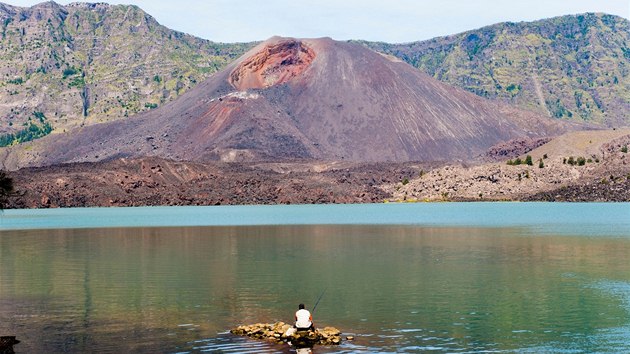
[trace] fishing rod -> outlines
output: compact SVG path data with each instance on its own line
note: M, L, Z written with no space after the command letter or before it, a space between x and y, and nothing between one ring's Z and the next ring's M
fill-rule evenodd
M312 310L312 313L314 313L316 308L323 296L327 289L328 288L325 288L318 298Z

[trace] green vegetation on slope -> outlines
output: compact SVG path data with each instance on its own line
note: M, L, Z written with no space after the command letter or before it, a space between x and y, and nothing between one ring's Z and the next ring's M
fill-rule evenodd
M586 14L560 17L528 23L503 23L455 35L419 42L400 44L361 42L371 48L399 58L440 80L463 88L480 96L504 101L557 118L581 120L614 126L630 124L630 21L619 17L602 14Z
M61 6L53 2L46 2L29 8L0 5L0 132L7 143L10 134L16 138L30 132L33 138L45 135L49 127L62 130L85 124L91 124L121 118L159 106L174 99L251 48L252 43L224 44L211 42L165 28L136 6L77 3ZM47 125L28 122L33 111L44 112L48 118Z
M33 117L36 117L35 122L30 116L27 122L22 125L25 127L13 133L0 134L0 147L10 146L12 145L30 141L43 137L51 133L53 129L45 116L42 112L33 112Z

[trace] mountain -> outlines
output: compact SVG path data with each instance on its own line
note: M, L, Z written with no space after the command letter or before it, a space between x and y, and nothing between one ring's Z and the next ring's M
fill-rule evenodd
M296 39L275 37L259 45L176 100L159 108L129 118L53 135L4 151L4 166L10 168L105 160L124 157L154 156L176 160L195 161L241 161L301 159L360 161L427 161L469 159L500 142L521 137L539 137L558 134L570 129L583 128L479 97L438 81L399 60L379 54L361 45L324 39Z
M502 23L455 35L418 42L399 44L360 42L375 50L398 57L441 81L455 85L483 97L495 99L557 118L568 118L598 123L613 127L630 125L630 22L623 18L611 15L587 13L589 14L565 16L526 23Z
M54 2L46 2L27 8L0 4L0 147L39 137L54 130L63 131L76 126L118 119L160 106L174 99L250 49L254 44L220 44L201 39L166 28L136 6L78 3L62 6Z

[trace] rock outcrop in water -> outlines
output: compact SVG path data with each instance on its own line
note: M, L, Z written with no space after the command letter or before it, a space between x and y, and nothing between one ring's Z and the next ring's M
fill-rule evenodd
M21 342L15 338L17 337L13 336L4 336L0 337L0 353L3 354L10 354L15 353L13 346L20 343Z
M243 325L229 331L236 335L243 336L280 343L285 342L290 343L297 347L311 347L314 345L339 345L341 342L341 332L337 329L333 327L326 327L322 329L316 329L313 331L301 331L295 332L291 335L287 335L287 331L293 327L283 322L279 322L272 324L267 324L259 323L251 325Z

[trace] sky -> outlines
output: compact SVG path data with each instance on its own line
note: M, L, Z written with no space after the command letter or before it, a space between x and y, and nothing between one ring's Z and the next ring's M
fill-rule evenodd
M112 0L107 2L113 4L135 4L169 28L218 42L241 42L263 40L275 35L304 38L331 37L338 40L359 39L397 43L429 39L435 37L458 33L509 20L513 22L529 21L563 15L590 12L602 12L616 15L630 19L630 0L384 0L165 0ZM15 6L31 6L42 1L22 0L0 0ZM74 1L56 1L64 5Z

